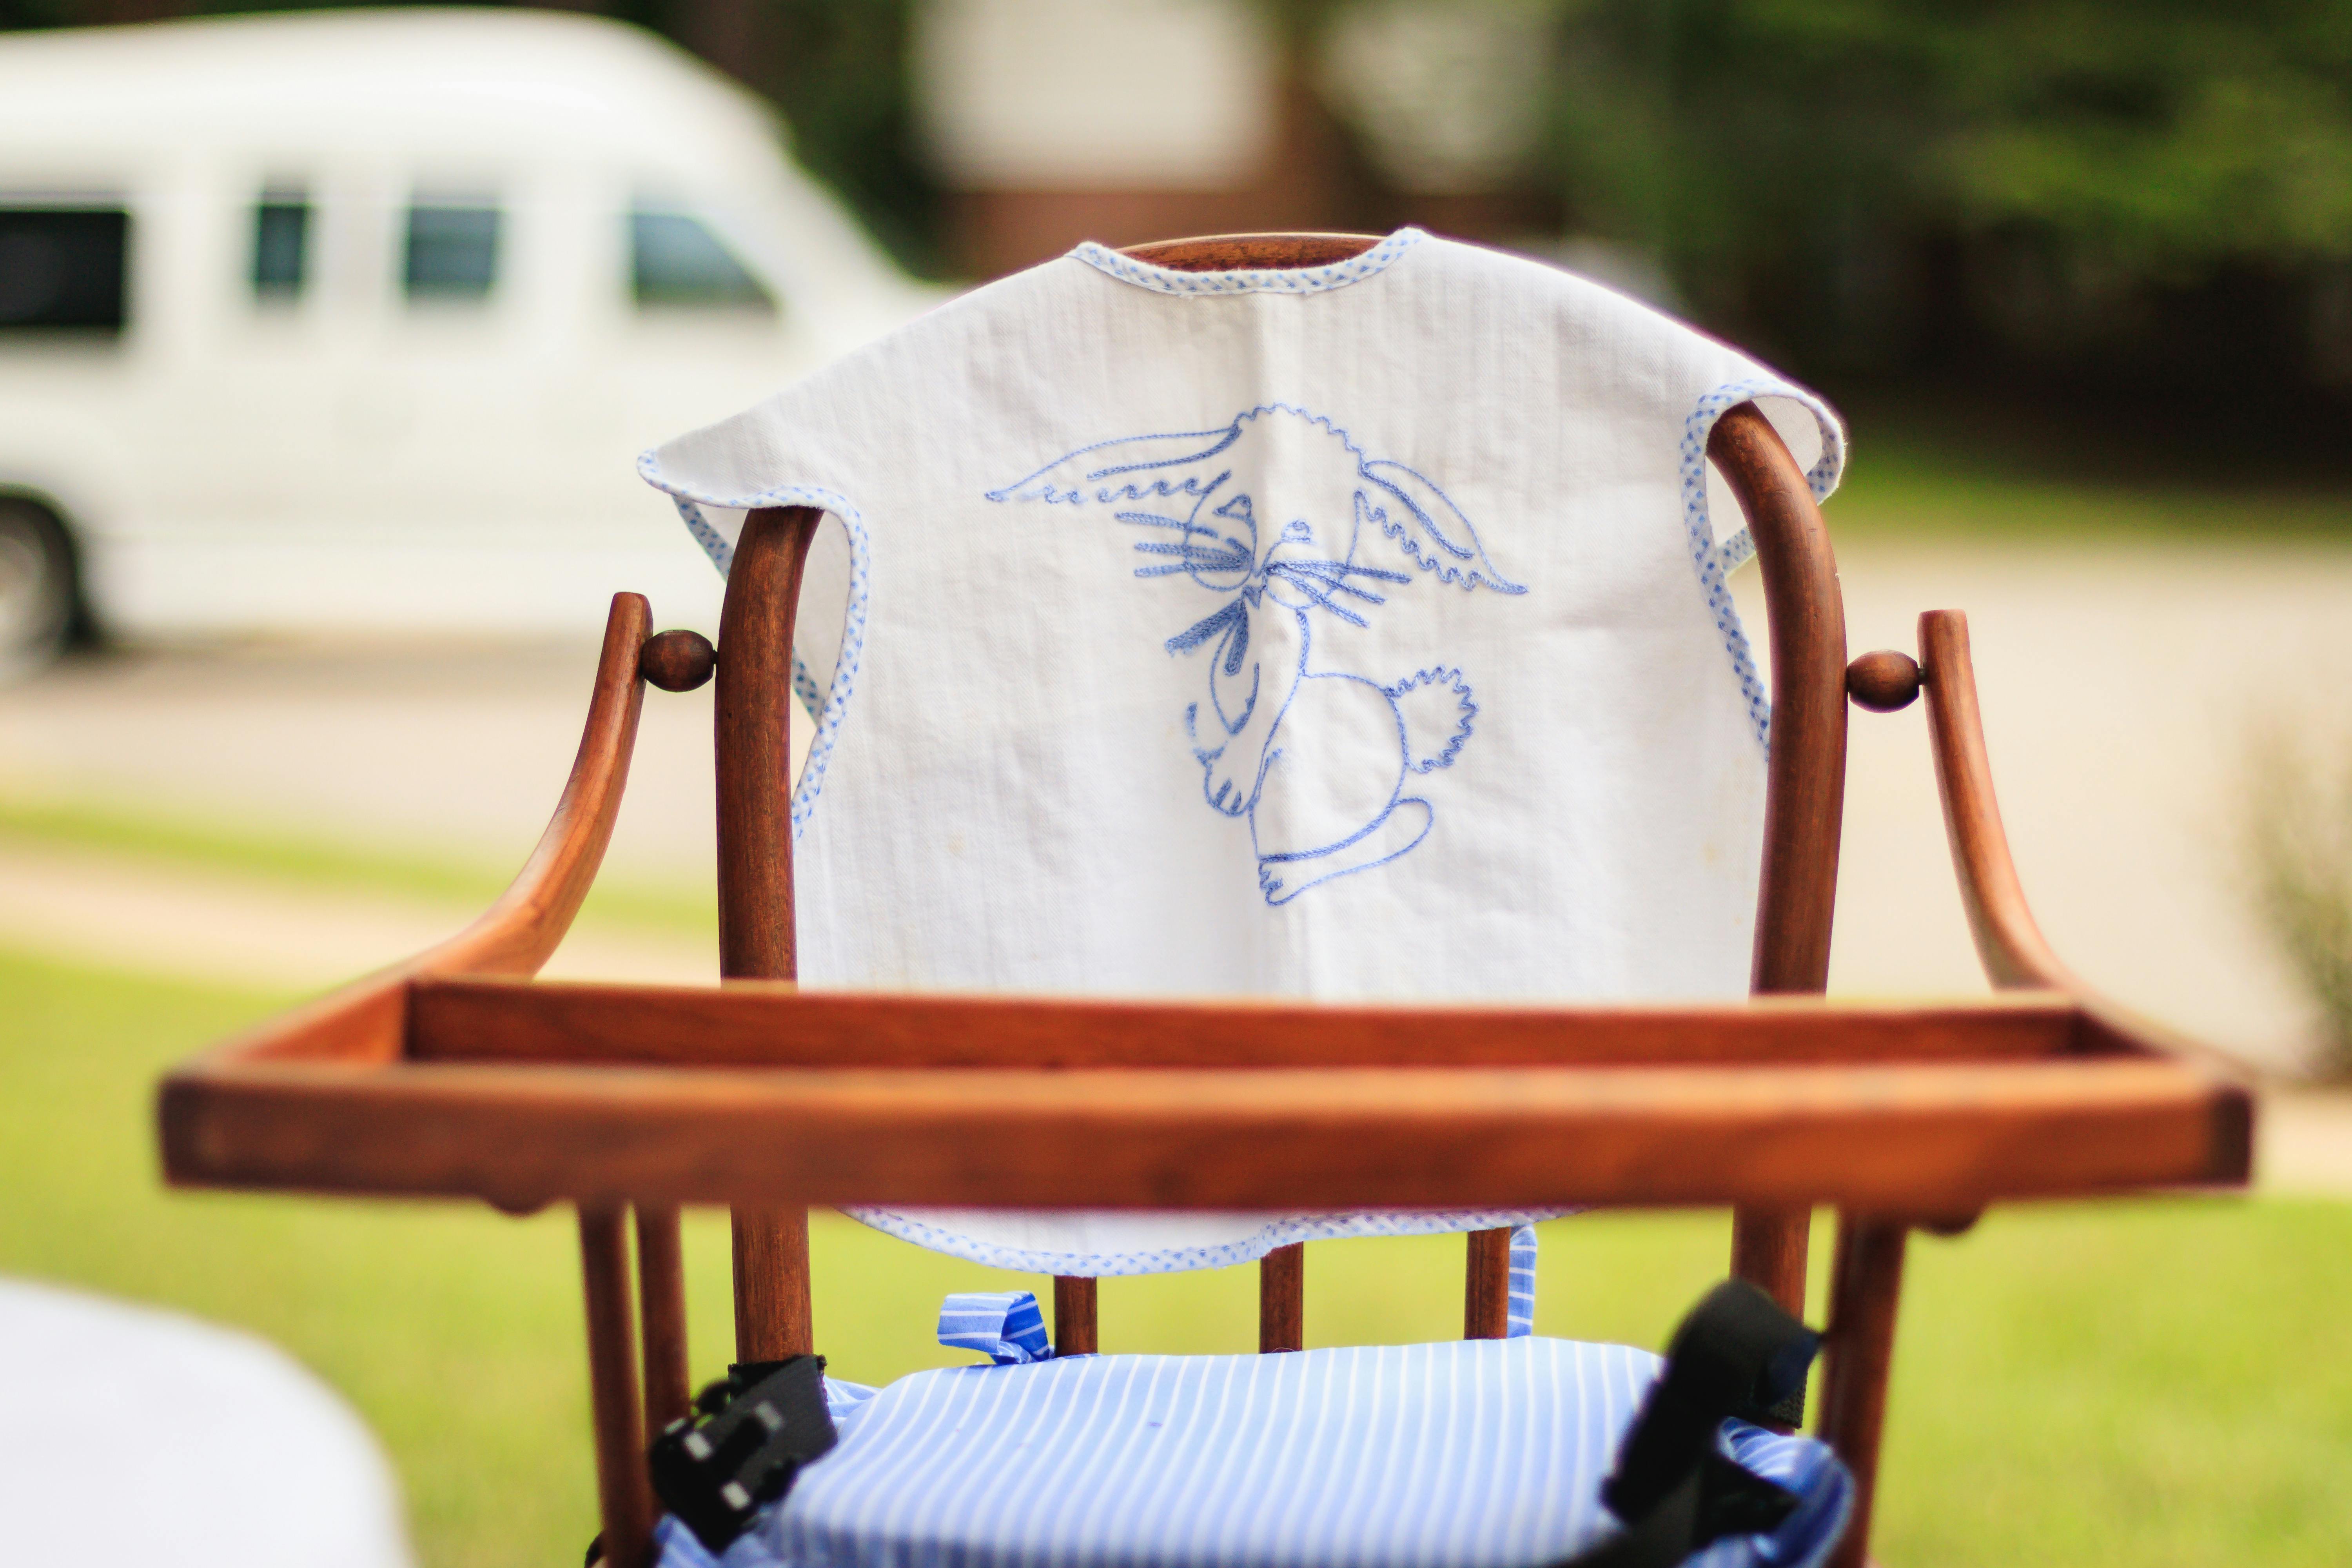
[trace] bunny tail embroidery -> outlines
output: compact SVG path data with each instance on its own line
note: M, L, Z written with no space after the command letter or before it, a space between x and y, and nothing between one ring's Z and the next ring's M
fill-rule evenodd
M1452 765L1473 732L1472 721L1478 712L1470 687L1458 669L1434 668L1417 672L1385 690L1397 706L1404 728L1407 765L1415 773L1425 773Z
M1424 582L1466 593L1526 594L1493 563L1470 519L1435 482L1400 463L1370 457L1328 419L1285 404L1252 407L1223 428L1093 441L985 495L988 500L1087 510L1135 531L1136 579L1180 579L1214 597L1162 638L1171 658L1198 660L1205 696L1185 704L1184 720L1206 805L1224 816L1247 818L1265 902L1278 907L1321 882L1391 863L1427 840L1435 816L1429 801L1404 793L1408 779L1454 765L1480 712L1461 668L1432 665L1389 685L1349 670L1317 667L1317 629L1362 628Z

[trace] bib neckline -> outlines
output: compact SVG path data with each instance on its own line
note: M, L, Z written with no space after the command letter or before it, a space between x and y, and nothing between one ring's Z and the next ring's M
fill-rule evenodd
M1139 261L1093 241L1082 243L1067 255L1121 282L1161 293L1182 297L1213 297L1256 293L1312 294L1343 288L1380 274L1426 237L1425 232L1408 226L1394 232L1358 257L1318 267L1297 268L1264 268L1207 272L1184 271Z

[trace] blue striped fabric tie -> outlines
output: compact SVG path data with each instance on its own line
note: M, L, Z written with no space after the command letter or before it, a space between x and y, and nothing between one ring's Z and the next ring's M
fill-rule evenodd
M999 1364L1024 1364L1048 1360L1054 1353L1035 1296L1030 1291L952 1293L945 1296L940 1314L937 1338L945 1346L979 1352Z
M1507 1338L1518 1338L1532 1335L1534 1324L1538 1250L1537 1232L1533 1226L1524 1225L1514 1228L1510 1240Z

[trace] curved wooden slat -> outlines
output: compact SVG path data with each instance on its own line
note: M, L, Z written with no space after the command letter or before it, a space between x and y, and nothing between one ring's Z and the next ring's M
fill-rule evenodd
M1709 436L1708 453L1739 503L1757 546L1765 593L1771 649L1772 712L1762 865L1750 987L1756 994L1821 993L1828 978L1841 836L1846 738L1845 646L1842 596L1827 531L1804 476L1764 414L1750 402L1725 411ZM1802 1313L1811 1216L1801 1211L1749 1209L1735 1214L1733 1272L1766 1290L1791 1313Z
M735 544L723 605L714 709L721 973L724 980L791 980L797 975L789 750L791 674L797 602L809 550L823 515L812 508L752 510ZM731 1216L737 1359L744 1363L780 1360L814 1350L806 1209L737 1207Z
M1845 642L1842 595L1827 531L1805 477L1763 413L1750 402L1724 412L1710 436L1707 451L1738 501L1756 542L1767 605L1772 661L1771 743L1752 986L1757 994L1822 992L1828 976L1841 834L1846 742Z
M1292 269L1328 265L1358 257L1380 243L1379 237L1341 234L1255 234L1192 237L1129 247L1120 253L1145 263L1175 270L1200 272L1266 269Z
M1988 976L1997 987L2080 990L2079 983L2054 953L2030 910L2013 861L1995 795L1982 730L1966 615L1958 611L1930 611L1920 616L1918 631L1934 763L1955 870L1975 944Z
M398 1057L405 1026L406 982L417 976L463 973L520 977L536 973L566 935L602 862L622 801L644 696L638 656L650 630L650 605L639 594L621 593L612 602L583 739L555 811L530 857L505 892L476 921L441 943L272 1019L208 1053L208 1057L391 1060Z

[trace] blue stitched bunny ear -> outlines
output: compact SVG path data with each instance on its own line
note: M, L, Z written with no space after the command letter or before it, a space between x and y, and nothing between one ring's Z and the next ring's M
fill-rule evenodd
M1238 420L1234 425L1211 431L1142 436L1097 443L1073 451L1010 485L986 492L989 500L1079 504L1206 493L1225 470L1213 460L1239 438Z
M1396 462L1369 458L1360 465L1367 484L1356 493L1357 521L1354 558L1360 560L1383 538L1394 543L1415 567L1446 584L1468 588L1481 584L1499 593L1518 595L1527 588L1506 578L1489 559L1471 522L1447 495L1429 479Z

